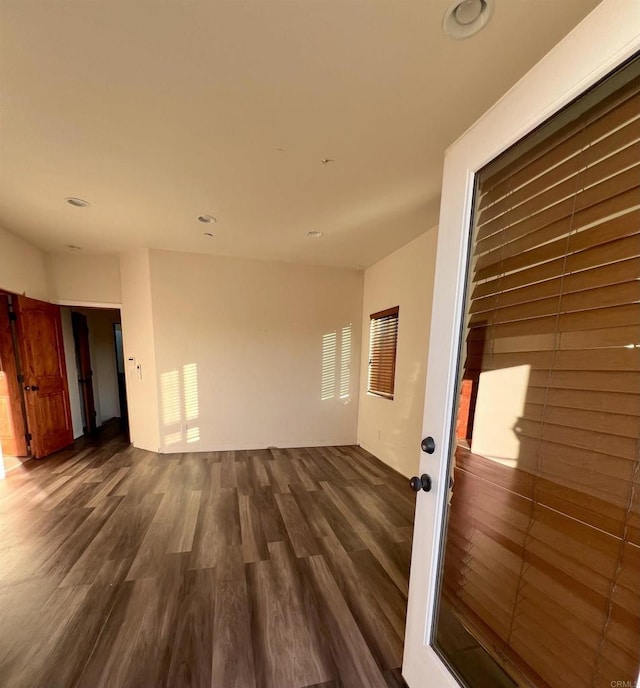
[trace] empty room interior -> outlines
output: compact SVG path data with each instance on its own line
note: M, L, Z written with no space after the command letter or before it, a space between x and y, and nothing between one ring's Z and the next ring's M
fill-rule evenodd
M636 0L303 0L204 1L4 0L0 3L0 685L9 688L516 688L635 688L640 672L640 3Z

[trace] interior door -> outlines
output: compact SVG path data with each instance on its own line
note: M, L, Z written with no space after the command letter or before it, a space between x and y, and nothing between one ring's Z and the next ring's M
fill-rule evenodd
M89 330L86 316L74 311L72 313L72 322L77 356L79 380L81 387L84 411L85 423L85 431L91 433L96 430L96 414L93 387L93 374L91 364L89 338Z
M618 259L630 266L629 284L600 287L594 273L611 276L609 252L626 244L638 250L637 208L640 204L637 143L632 136L606 160L579 162L585 178L575 176L571 193L584 191L569 211L568 229L557 239L549 234L535 249L540 259L525 265L532 275L546 266L544 255L565 241L568 249L554 258L560 285L574 290L565 300L564 292L527 307L527 318L538 318L555 298L546 331L499 325L506 337L496 349L497 336L491 332L490 357L483 349L482 309L468 312L476 284L470 279L490 263L483 256L503 251L499 235L473 236L477 173L495 158L640 48L640 37L614 3L603 3L590 17L449 151L445 162L423 427L424 444L419 472L431 477L418 486L402 676L411 688L450 688L461 685L492 687L581 685L636 685L638 677L639 580L637 476L638 472L637 383L639 306L636 253L625 253ZM504 446L458 454L466 464L455 468L454 454L467 438L470 427L500 419ZM511 308L518 268L499 270L492 278L509 282L514 290L502 300L501 290L478 289L502 307ZM502 362L490 370L501 407L491 404L491 382L484 384L485 400L477 399L478 381L494 353ZM625 138L631 120L639 125L637 104L612 128L599 135ZM624 196L625 208L603 211L609 199L591 197L602 189ZM527 250L515 242L506 252L516 264ZM476 612L462 617L448 603L451 599ZM508 213L521 202L506 198L500 212ZM468 480L456 481L450 494L450 477L466 471ZM488 237L490 247L484 255L475 245ZM563 197L545 204L550 216ZM578 228L573 226L574 214L585 209ZM519 651L511 656L499 652L506 645ZM541 450L553 443L555 454L544 456ZM623 263L612 271L624 282ZM551 173L562 184L564 167ZM535 659L538 677L526 672ZM621 418L610 416L615 399ZM550 277L537 277L533 292ZM509 595L517 602L508 610L505 602ZM615 323L608 319L623 313L625 320ZM466 406L468 413L461 420L457 410ZM612 459L604 470L600 458ZM599 432L597 447L588 446ZM510 188L520 194L521 181ZM612 28L605 38L600 26ZM611 391L614 379L622 388ZM617 164L628 153L630 162ZM470 322L477 330L469 337ZM571 528L557 526L564 519Z
M26 432L25 428L21 384L18 380L18 374L9 311L9 302L7 294L0 294L0 445L5 456L14 456L18 457L27 456Z
M73 435L61 322L60 308L56 305L17 295L13 300L20 358L24 379L25 403L28 426L31 434L31 450L34 458L41 458L73 443Z

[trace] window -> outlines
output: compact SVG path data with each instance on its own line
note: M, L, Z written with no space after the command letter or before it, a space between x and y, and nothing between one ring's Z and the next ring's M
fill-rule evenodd
M369 393L390 399L394 397L397 340L399 307L396 306L370 315L370 345L369 356L368 389Z

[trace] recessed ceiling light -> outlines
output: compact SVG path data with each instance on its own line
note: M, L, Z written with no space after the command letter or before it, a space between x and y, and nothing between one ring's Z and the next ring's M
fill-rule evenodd
M69 245L66 245L66 248L71 251L77 251L81 250L81 247L76 245L71 244L67 244Z
M455 0L445 13L442 24L444 32L454 39L462 39L470 37L485 27L494 12L494 0Z
M308 231L307 234L308 237L313 238L319 238L324 235L323 234L323 233L319 231Z
M198 221L206 224L215 223L217 222L217 220L214 216L206 214L204 214L197 217Z
M83 208L91 206L89 202L83 199L76 197L68 197L64 199L67 203L75 207Z
M203 236L210 238L214 236L213 233L209 232L203 232Z

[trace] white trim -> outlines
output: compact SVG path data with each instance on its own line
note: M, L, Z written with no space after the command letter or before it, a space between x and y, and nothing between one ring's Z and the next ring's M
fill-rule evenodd
M346 448L359 446L355 440L351 441L337 440L338 441L324 440L304 439L292 442L289 440L269 444L261 443L249 443L243 447L241 451L262 451L271 449L275 450L296 449L323 447L331 447ZM161 447L157 452L161 454L180 453L203 452L212 452L238 450L238 442L222 443L209 446L202 446L201 440L191 443L182 440L174 445L169 445ZM365 447L361 447L367 451Z
M16 458L20 462L9 468L4 467L0 468L0 476L3 471L5 476L12 471L13 471L24 466L24 464L30 461L37 460L30 456L28 457L15 457L11 455L0 455L0 462L4 461L5 458Z
M429 645L437 579L439 545L448 479L447 471L460 334L474 175L479 169L602 78L640 49L640 2L636 0L604 0L600 5L458 140L447 151L444 167L434 293L424 409L423 436L430 435L437 441L434 455L420 455L420 472L431 474L433 481L433 492L419 494L417 500L403 667L403 674L410 687L448 688L458 685Z
M94 308L113 309L121 310L123 304L119 303L103 302L87 301L73 300L57 299L50 302L61 306Z

